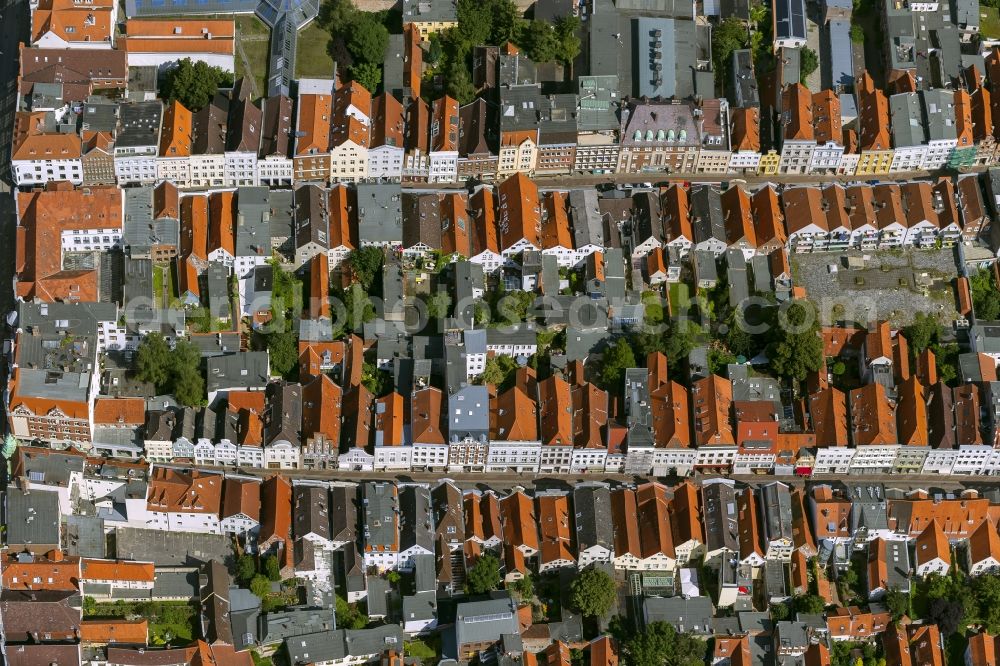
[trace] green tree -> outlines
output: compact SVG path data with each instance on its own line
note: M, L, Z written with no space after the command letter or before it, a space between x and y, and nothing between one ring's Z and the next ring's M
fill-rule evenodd
M203 404L206 398L204 380L201 368L201 358L200 351L191 343L185 340L180 340L175 344L171 357L170 391L181 404L187 406L197 406Z
M603 353L600 375L601 384L604 389L618 396L622 392L626 369L636 367L636 362L633 350L627 339L622 336Z
M801 51L800 70L800 77L803 82L819 67L819 58L815 51L807 47L803 47Z
M994 321L1000 318L1000 293L990 271L986 269L981 269L969 277L974 312L977 319L985 321Z
M438 320L445 319L450 314L451 308L451 298L447 291L441 290L430 296L425 299L428 315L431 319Z
M772 619L776 621L783 621L788 619L791 614L791 610L788 604L784 603L771 603L770 610Z
M524 46L528 55L533 61L541 63L553 61L558 58L560 51L559 39L551 24L540 20L532 20L523 31Z
M505 387L513 376L518 366L514 359L505 355L496 355L488 358L484 366L483 372L479 375L479 383L489 385L494 385L498 387Z
M492 20L491 43L499 46L509 41L518 42L521 33L525 22L522 13L513 0L493 0L487 4L491 7Z
M484 45L489 43L493 24L493 17L491 9L492 3L475 0L458 0L457 7L458 32L462 40L471 45Z
M786 311L786 320L778 328L775 341L771 345L768 353L771 370L777 375L798 382L804 380L809 373L818 370L823 365L823 342L818 331L818 322L813 306L806 301L793 301Z
M265 575L261 574L257 574L250 580L250 589L253 594L262 599L269 594L271 583Z
M556 53L557 59L570 67L581 51L581 41L578 35L581 25L580 18L570 15L557 18L555 25L555 32L558 42Z
M345 310L345 318L342 328L348 331L357 332L361 330L363 324L373 320L376 315L375 309L368 292L360 283L353 283L345 290L339 292L338 297Z
M256 564L252 555L244 554L237 559L236 566L236 580L240 583L246 585L252 580L256 573Z
M709 350L708 357L708 365L709 371L713 374L725 375L729 365L737 362L736 356L733 353L726 349L712 346Z
M167 385L170 378L171 366L170 347L161 334L157 333L152 333L145 336L138 346L135 359L135 375L138 380L154 384L158 391Z
M903 328L903 333L907 341L912 356L916 357L933 344L938 342L941 336L942 330L938 320L933 315L929 315L919 311L915 315L914 322Z
M347 48L356 61L367 63L378 64L382 63L389 40L389 32L374 13L359 12L350 26L350 35L347 40Z
M197 111L208 105L220 87L230 87L233 83L232 75L219 67L213 67L201 60L193 61L189 58L184 58L173 68L166 72L160 92L161 97L169 102L176 100L192 112Z
M377 247L367 246L352 251L347 258L347 262L351 269L353 276L365 290L370 289L376 277L381 270L384 258L383 250Z
M357 62L349 68L350 79L359 84L374 95L378 88L382 80L382 72L380 64L372 62Z
M614 604L616 596L616 588L614 580L603 569L589 568L583 570L572 582L570 588L570 605L586 617L604 617Z
M335 605L335 611L336 621L338 628L351 629L357 630L365 628L369 622L369 618L358 610L355 606L350 604L342 597L337 595Z
M909 614L910 604L909 595L896 588L892 588L888 590L884 599L884 604L890 615L893 622L897 622L903 617Z
M269 333L266 337L266 346L269 356L269 360L272 374L276 376L289 377L297 367L298 356L297 343L297 336L295 332L290 330L282 330Z
M992 576L980 576L973 580L972 595L976 605L976 618L990 634L995 634L1000 631L1000 577Z
M831 371L833 375L838 376L845 374L846 370L846 364L842 361L836 361L833 365Z
M865 40L865 36L863 28L859 25L856 24L851 26L850 31L850 35L852 43L862 44Z
M465 588L469 594L484 594L499 587L500 583L499 560L493 554L484 554L477 559L467 572Z
M277 557L274 555L268 555L263 561L263 567L264 573L270 581L276 582L281 580L280 564Z
M793 597L792 604L796 613L815 615L823 613L826 605L826 601L818 595L814 594L805 594Z
M393 383L391 374L385 370L381 369L370 363L364 361L362 373L362 383L376 398L383 397L388 394L393 390Z
M462 61L452 61L444 74L446 80L445 89L448 95L454 98L462 105L468 104L474 100L476 96L476 91L467 67Z
M727 72L730 67L730 61L732 52L746 47L748 32L743 22L732 16L723 20L712 34L712 50L715 72Z
M703 640L687 634L678 634L673 626L665 622L654 622L645 627L644 631L633 634L623 644L624 661L627 666L702 666L707 658L707 645Z
M533 576L530 574L509 584L508 583L508 588L518 595L522 601L532 598L534 595L534 587Z

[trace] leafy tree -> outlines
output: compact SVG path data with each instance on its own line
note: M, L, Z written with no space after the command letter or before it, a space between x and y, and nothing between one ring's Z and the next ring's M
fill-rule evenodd
M269 354L269 360L272 374L277 376L288 377L297 367L298 354L297 345L297 334L291 330L282 330L269 333L266 337L266 347Z
M558 42L558 46L556 52L557 59L567 65L571 65L579 54L581 47L581 41L578 35L581 25L581 21L579 17L570 15L561 17L556 21L554 29Z
M712 48L714 67L717 72L728 72L732 52L746 47L747 29L739 19L731 16L722 21L712 35Z
M252 555L244 554L237 559L236 566L236 580L243 584L247 584L253 579L256 574L256 564Z
M389 40L389 33L385 26L380 22L375 14L366 12L359 12L350 26L350 35L347 41L347 48L355 59L364 63L379 64L383 61Z
M570 605L586 617L604 617L614 604L616 595L616 588L614 580L603 569L589 568L583 570L572 582L570 588Z
M365 628L369 622L369 618L358 610L355 606L350 604L342 597L338 595L336 599L335 608L336 621L338 628L352 629L356 630Z
M769 350L770 369L776 374L796 382L804 380L809 373L818 370L823 365L823 343L818 331L818 322L812 305L804 301L794 301L786 311L787 325L778 326L776 337Z
M908 326L904 327L903 332L912 355L916 357L933 344L940 340L942 329L937 319L933 316L918 311L913 322Z
M889 612L893 622L897 622L903 617L909 614L910 606L909 595L900 591L896 588L892 588L886 593L884 604Z
M385 396L393 390L393 381L390 373L382 369L378 368L373 364L364 361L362 373L362 383L376 398Z
M493 554L483 554L469 569L466 578L466 591L471 594L484 594L499 587L500 583L499 560Z
M230 87L233 83L232 75L218 67L213 67L201 60L193 61L189 58L184 58L173 68L166 72L161 90L161 97L168 101L176 100L191 111L197 111L208 105L220 87Z
M800 72L800 77L803 82L819 67L819 58L815 51L807 47L803 47L801 51Z
M491 44L500 45L508 41L518 42L524 21L523 15L513 0L492 0L489 4L493 18L491 29Z
M355 278L362 286L366 290L370 289L375 278L381 270L384 257L383 251L377 247L367 246L352 251L347 257L347 261Z
M431 319L440 320L448 317L451 310L451 298L447 291L441 290L425 299L428 315Z
M264 559L263 564L264 573L270 581L276 582L281 580L280 565L278 558L274 555L269 555Z
M135 375L138 380L155 384L158 390L166 385L170 377L172 363L169 346L162 335L158 333L151 333L144 337L137 350L135 360Z
M393 570L388 572L386 576L386 580L392 586L398 588L401 580L401 574L397 571Z
M851 26L850 31L850 35L852 43L862 44L865 40L865 36L863 28L859 25L856 24Z
M480 384L488 384L497 386L500 390L504 390L505 386L513 376L518 366L514 359L505 355L496 355L488 358L484 366L484 370L479 377Z
M631 635L623 644L624 661L627 666L699 666L705 663L707 655L707 646L705 642L689 634L678 634L673 626L664 622L653 622L646 627L644 631Z
M846 370L846 364L842 361L836 361L833 365L831 370L834 376L839 376L845 374Z
M271 583L265 575L261 574L257 574L250 580L250 589L253 594L262 599L269 594Z
M977 613L977 618L987 631L992 634L996 634L1000 629L1000 577L992 576L978 576L972 586L973 597L976 603Z
M826 602L820 595L812 594L796 595L792 601L795 612L798 613L816 615L820 614L825 610Z
M783 621L788 619L791 614L791 609L787 603L775 603L770 606L771 618L776 621Z
M530 574L509 584L507 587L520 597L521 600L529 599L534 596L534 584L532 575Z
M935 598L928 603L927 620L937 624L942 634L946 637L955 633L961 626L965 617L965 607L961 599Z
M994 321L1000 318L1000 293L990 271L986 269L980 269L979 271L971 275L969 279L974 311L977 320Z
M343 305L345 310L345 322L340 322L343 330L356 332L361 330L363 324L373 320L376 315L375 309L368 292L360 283L353 283L345 290L337 292L337 297Z
M357 62L350 67L349 72L351 80L355 81L367 90L374 94L377 90L382 80L382 72L379 64L371 62Z
M736 356L728 350L717 347L713 347L709 350L708 357L708 365L709 371L713 374L725 375L729 365L737 362Z
M491 9L491 3L478 0L458 0L457 7L458 32L462 40L472 45L479 45L489 43L492 29L493 17Z
M523 36L524 45L530 58L536 62L548 62L556 60L560 51L559 39L550 23L540 20L532 20L525 29Z
M631 346L626 338L620 338L603 353L600 377L602 387L614 394L620 394L623 389L623 385L626 369L636 367L636 360Z
M445 88L447 93L462 105L468 104L474 100L476 96L476 91L467 67L463 62L455 61L450 64L445 73L446 84Z
M527 320L529 312L535 301L534 293L517 290L507 292L501 288L496 290L491 294L494 308L494 317L493 321L501 324L505 323L509 324L523 322Z

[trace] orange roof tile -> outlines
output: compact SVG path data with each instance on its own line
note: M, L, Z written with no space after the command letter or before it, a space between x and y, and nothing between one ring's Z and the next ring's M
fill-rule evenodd
M146 645L148 637L148 623L145 618L130 620L118 618L114 619L85 619L80 622L80 641L85 644L105 644L118 643L123 644Z
M143 425L145 421L145 401L141 398L97 398L94 403L94 425L125 425L136 426Z
M759 128L760 120L759 107L747 107L731 109L731 127L732 149L735 152L739 151L760 152L760 132Z
M156 467L150 478L147 498L147 510L154 512L168 512L218 515L221 508L222 487L223 475L207 473L198 471L184 472L168 468Z
M80 573L80 558L76 556L66 556L60 551L53 551L45 555L27 554L32 558L28 561L22 553L6 553L0 558L3 590L37 590L74 591L78 589Z
M732 384L727 380L717 375L711 375L695 382L691 397L693 403L695 443L699 446L724 445L736 445L730 416L732 400Z
M539 233L541 226L541 211L537 186L522 173L518 172L499 185L498 190L500 245L501 250L507 250L519 241L523 239L536 248L540 246Z
M791 140L814 141L813 116L813 104L812 97L808 89L799 82L785 88L782 93L782 103L781 122L784 128L783 133L785 141Z
M139 562L124 560L85 559L81 560L81 571L80 578L84 581L119 581L139 583L152 583L154 579L154 564L150 562Z
M32 13L32 42L37 41L48 32L69 43L95 42L109 42L113 39L114 27L113 4L99 0L41 0Z
M210 209L207 252L211 253L217 250L225 251L231 256L235 256L235 232L234 228L236 222L235 191L213 192L209 198L209 205Z
M536 518L532 501L522 492L518 491L502 499L499 504L503 539L505 543L518 548L526 548L536 552L539 548L538 534Z
M570 227L565 193L554 191L545 195L544 202L547 215L542 225L541 244L542 249L564 248L569 249L574 248L573 239Z
M122 38L120 47L131 53L176 53L195 54L206 53L231 56L235 54L235 21L222 19L181 18L161 19L141 19L133 18L126 21L126 36Z
M542 495L536 498L537 516L540 533L540 564L546 564L562 560L575 562L576 558L572 543L573 537L570 519L569 499L567 495Z
M377 436L381 435L380 446L401 446L403 442L404 400L398 392L393 392L377 401L374 426Z
M19 297L25 300L93 302L97 300L98 293L96 269L62 269L61 235L63 231L86 229L121 229L123 221L123 193L118 187L96 187L74 190L50 183L45 190L19 193L17 198L19 225L24 230L18 234L18 255L19 261L16 290Z
M192 136L192 113L178 101L174 100L167 106L163 117L160 146L160 157L187 157L191 156Z
M329 152L330 147L330 133L333 101L331 95L309 94L304 94L298 96L297 109L297 128L298 134L294 148L296 156L321 154Z
M890 120L888 99L883 91L877 87L871 75L865 70L858 82L857 89L859 136L859 141L862 151L884 151L891 148L890 137Z

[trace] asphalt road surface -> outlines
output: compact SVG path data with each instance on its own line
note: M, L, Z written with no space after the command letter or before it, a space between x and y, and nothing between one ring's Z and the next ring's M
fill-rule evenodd
M436 472L382 472L335 470L281 470L225 467L195 466L199 469L238 474L251 477L267 477L279 473L290 479L355 482L372 481L390 481L434 484L443 479L450 479L461 488L506 491L519 486L527 489L544 490L570 490L576 485L587 482L605 482L614 486L639 483L650 480L656 480L669 485L680 483L685 478L689 478L696 483L715 478L727 478L741 483L762 484L778 480L797 487L834 483L840 481L848 483L877 483L906 490L918 488L948 492L958 491L967 486L978 487L998 486L1000 477L995 480L980 476L963 478L938 475L885 474L841 475L818 476L809 478L783 475L731 475L726 477L716 474L697 474L693 477L650 477L619 474L572 474L460 473ZM189 470L192 465L155 463L159 465Z

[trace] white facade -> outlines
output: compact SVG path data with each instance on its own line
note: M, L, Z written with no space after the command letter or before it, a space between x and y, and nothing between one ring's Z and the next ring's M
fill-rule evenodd
M519 473L530 472L536 474L539 468L541 443L539 441L527 442L494 441L489 444L486 464L488 472L500 472L513 471Z
M130 48L128 52L128 67L156 66L160 71L174 66L186 57L194 61L202 61L213 67L218 67L230 73L235 73L235 58L233 54L185 51L181 52L144 52L132 49L132 40L130 40Z
M15 183L19 186L26 186L43 185L49 181L66 180L76 185L83 184L82 159L78 156L73 158L63 159L14 160L10 163L14 172Z
M382 145L368 150L368 177L391 180L395 181L401 179L404 159L404 151L402 147L396 146Z

